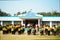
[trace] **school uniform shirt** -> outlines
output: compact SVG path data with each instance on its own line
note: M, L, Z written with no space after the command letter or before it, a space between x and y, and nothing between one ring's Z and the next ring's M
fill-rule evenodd
M48 27L48 31L52 30L50 29L52 28Z
M48 29L48 27L44 27L47 29Z
M14 26L14 28L17 28L17 26Z
M23 30L25 27L22 27Z
M10 27L7 27L7 29L10 29Z
M13 25L11 28L11 31L14 31L15 27Z
M14 31L13 27L12 29L11 27L11 31Z
M5 27L2 29L6 31L7 30Z
M18 31L22 30L20 29L22 28L18 28Z
M53 27L53 30L56 31L56 28Z
M9 28L12 28L12 26L9 26Z
M45 28L41 28L40 31L43 31L44 29Z
M18 27L20 27L20 25L15 26Z
M21 30L23 30L23 27L21 27Z

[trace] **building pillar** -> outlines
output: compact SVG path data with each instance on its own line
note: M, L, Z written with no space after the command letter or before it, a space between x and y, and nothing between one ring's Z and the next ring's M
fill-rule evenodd
M50 21L50 27L52 27L52 21Z
M12 21L12 25L14 25L14 21Z
M40 28L40 19L38 19L38 25Z
M1 21L1 25L3 26L3 21Z

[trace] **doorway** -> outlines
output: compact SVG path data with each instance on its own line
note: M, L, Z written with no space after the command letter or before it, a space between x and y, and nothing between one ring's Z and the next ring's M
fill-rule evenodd
M38 23L38 19L26 19L24 22L26 27L28 23L32 24L32 26L36 26L34 25Z

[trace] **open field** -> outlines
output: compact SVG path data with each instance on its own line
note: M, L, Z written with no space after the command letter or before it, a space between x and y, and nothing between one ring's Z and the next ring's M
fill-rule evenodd
M30 35L24 34L20 35L16 34L15 35L9 34L5 34L3 35L0 31L0 40L60 40L60 36L57 35L57 36L50 35L52 36L45 35L41 36L42 35Z

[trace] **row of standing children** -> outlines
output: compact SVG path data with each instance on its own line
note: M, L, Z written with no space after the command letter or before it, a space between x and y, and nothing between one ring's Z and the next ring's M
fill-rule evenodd
M36 34L40 28L40 34L42 35L47 34L45 35L50 35L51 31L53 35L56 35L56 26L54 24L52 28L51 29L49 25L43 25L39 28L37 23L35 26L30 25L32 24L27 24L27 29L28 27L27 34L30 35L31 34L31 30L33 34L33 35L37 35ZM3 26L2 31L3 29L3 34L7 34L10 33L15 34L18 30L18 34L23 34L25 30L24 28L25 28L24 24L21 24L13 25L12 24L10 25ZM33 32L32 30L33 29Z
M51 33L51 31L53 35L56 36L56 30L57 30L55 25L53 25L50 29L50 26L48 25L43 25L39 28L37 23L35 26L31 27L31 25L29 23L27 26L28 30L27 32L30 36L31 33L31 29L33 29L33 33L32 31L33 35L36 35L38 32L40 28L40 34L43 35L45 34L49 36Z
M56 26L54 24L50 29L50 26L48 25L44 25L40 27L40 31L41 35L45 35L43 34L50 35L52 33L55 37L56 35Z
M24 25L19 24L15 25L11 25L13 24L9 25L3 26L2 31L3 29L3 34L7 34L10 33L15 34L18 30L18 34L20 34L24 33Z

